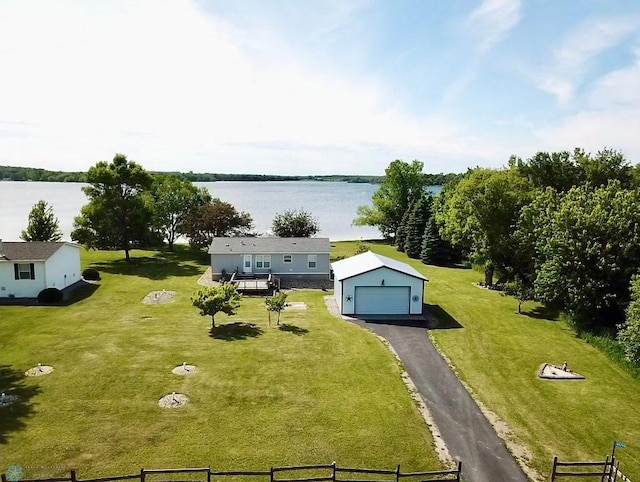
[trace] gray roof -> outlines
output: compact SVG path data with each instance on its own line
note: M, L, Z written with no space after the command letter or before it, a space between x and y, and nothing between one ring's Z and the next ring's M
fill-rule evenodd
M383 267L384 267L427 281L429 280L408 264L368 251L364 253L332 263L331 266L334 272L334 277L338 280L342 280Z
M329 238L308 238L304 237L292 238L270 237L215 237L212 242L208 252L210 254L225 254L232 253L245 254L262 253L266 254L311 253L330 253L330 243Z
M19 261L45 261L49 258L61 247L66 244L74 246L78 246L71 243L61 242L44 242L40 241L26 242L10 242L0 241L0 261L10 261L14 262Z

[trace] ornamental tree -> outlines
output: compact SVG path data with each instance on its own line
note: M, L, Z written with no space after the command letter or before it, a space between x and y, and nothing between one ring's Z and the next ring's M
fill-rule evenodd
M211 316L212 325L210 329L215 330L215 315L220 312L224 313L230 316L235 315L240 305L241 299L241 295L237 290L237 285L232 283L225 283L218 286L200 288L194 292L191 298L192 305L200 310L200 315L205 316Z
M299 210L287 210L283 213L277 213L272 222L272 230L275 235L281 237L311 237L317 234L320 230L318 220L308 212L301 209Z

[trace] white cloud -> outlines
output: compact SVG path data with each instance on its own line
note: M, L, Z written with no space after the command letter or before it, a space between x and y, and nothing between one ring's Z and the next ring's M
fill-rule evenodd
M631 34L636 32L640 23L636 17L611 17L607 18L589 19L579 24L565 35L561 43L553 51L553 57L549 67L534 75L535 84L542 90L554 95L560 104L565 105L574 99L576 89L583 81L598 56L616 46Z
M123 1L96 4L87 2L2 2L0 8L0 61L7 75L0 76L0 122L21 123L21 137L0 135L0 162L39 165L68 169L84 169L98 160L109 159L116 152L123 152L151 169L183 169L241 172L381 172L391 159L404 155L408 158L461 152L458 127L442 118L413 117L388 104L389 92L373 78L346 78L330 70L321 71L283 48L275 38L271 45L263 43L259 56L243 49L249 34L238 25L202 11L189 1ZM343 9L330 22L345 22ZM192 164L187 168L183 163L188 158ZM258 162L271 161L257 168Z
M521 4L520 0L483 0L481 4L472 11L466 20L465 25L475 35L477 42L477 49L481 52L487 51L497 44L505 39L513 28L518 24L521 18Z

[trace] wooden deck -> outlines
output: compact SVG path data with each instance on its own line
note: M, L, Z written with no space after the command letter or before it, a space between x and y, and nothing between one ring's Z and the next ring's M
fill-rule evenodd
M270 291L269 281L265 279L249 279L245 280L239 279L241 280L235 280L238 286L238 290L242 292L245 291Z

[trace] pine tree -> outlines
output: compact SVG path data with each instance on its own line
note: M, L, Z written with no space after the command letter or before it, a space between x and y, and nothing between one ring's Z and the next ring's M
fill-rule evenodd
M430 194L424 194L414 205L408 219L406 231L406 237L404 243L404 249L408 256L412 258L419 258L422 246L423 237L427 222L432 215L432 209L433 199Z
M60 241L63 235L59 228L59 222L54 214L51 206L45 200L39 200L33 207L28 217L29 221L26 230L23 230L20 237L26 241Z
M450 254L447 244L440 236L438 227L434 216L432 215L427 223L423 238L420 259L425 264L441 265L447 262Z
M406 239L407 232L407 228L408 220L414 204L412 203L404 214L396 232L395 239L395 244L398 251L404 252L404 247Z

